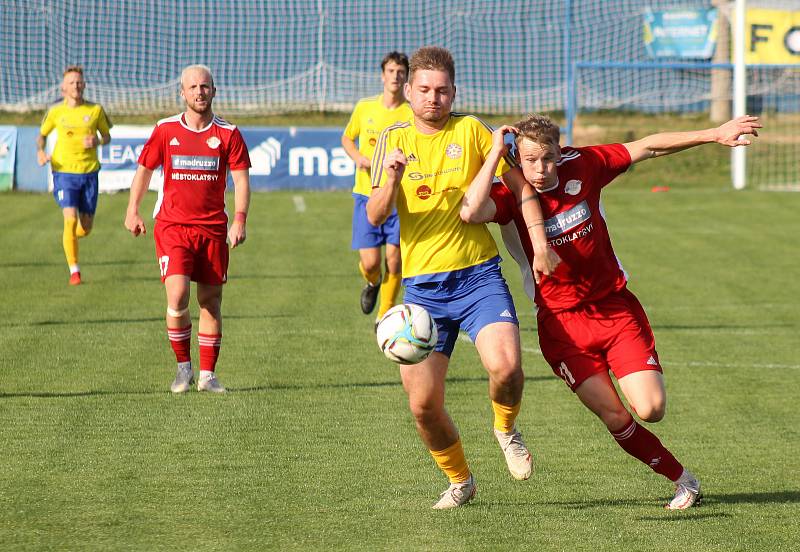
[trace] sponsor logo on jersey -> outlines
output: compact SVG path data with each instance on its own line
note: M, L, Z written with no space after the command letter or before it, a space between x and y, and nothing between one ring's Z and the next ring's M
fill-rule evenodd
M432 191L430 187L426 185L422 185L417 188L416 193L417 197L421 199L426 200L431 197Z
M180 144L180 143L177 138L178 137L174 137L170 140L169 145L172 146L179 146Z
M414 154L412 151L407 157L407 161L410 162L417 162L418 160L418 159Z
M449 159L456 159L460 158L463 152L463 148L459 145L454 143L450 143L446 148L445 153Z
M565 185L564 191L568 194L574 196L579 194L581 190L582 186L582 182L579 180L573 180L568 181Z
M586 201L583 201L567 211L560 213L550 218L545 221L545 231L548 239L554 238L567 232L585 222L592 216Z
M513 316L508 309L506 309L498 316L502 317L507 318L513 318Z
M411 180L422 180L427 178L431 178L450 173L456 172L460 172L463 168L459 166L460 167L454 167L447 169L440 170L433 173L429 173L413 172L409 173L408 178Z
M208 146L212 149L217 149L221 143L220 139L215 136L211 136L206 142Z
M652 356L650 356L647 362L648 365L657 366L658 364L654 357Z
M173 169L209 171L217 171L219 167L220 158L216 156L202 156L180 155L171 155L171 165Z

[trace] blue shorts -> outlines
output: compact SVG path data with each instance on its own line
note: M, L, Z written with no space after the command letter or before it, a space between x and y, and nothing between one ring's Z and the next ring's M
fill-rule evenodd
M368 196L353 193L355 202L352 219L352 237L351 246L354 250L380 247L388 243L399 247L400 242L399 229L399 220L396 209L381 226L374 226L367 219L366 207Z
M424 307L436 321L438 332L438 341L434 350L450 357L458 337L459 328L463 329L474 342L481 329L490 324L498 322L509 322L519 325L512 298L496 261L491 261L479 266L477 271L473 271L461 277L438 282L432 282L406 285L404 303L413 303Z
M61 209L70 207L77 208L79 213L94 215L97 206L98 194L98 171L84 174L53 172L53 180L54 184L53 195Z

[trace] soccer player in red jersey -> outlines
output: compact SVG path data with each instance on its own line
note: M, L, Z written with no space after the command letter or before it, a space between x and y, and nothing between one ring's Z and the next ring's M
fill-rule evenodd
M699 131L658 133L630 143L572 148L559 146L559 127L545 116L533 115L515 125L498 128L493 135L493 149L479 177L472 181L468 197L482 207L482 218L500 223L506 247L521 267L526 291L537 305L537 323L541 352L557 376L561 377L587 408L600 418L619 445L628 453L675 483L676 492L667 509L685 509L699 503L702 497L698 480L665 448L657 437L636 421L622 403L608 372L616 377L623 394L637 416L647 422L657 422L665 416L666 394L653 333L641 304L627 288L627 278L613 250L600 199L602 188L635 163L708 143L717 143L732 147L750 145L746 135L757 135L758 117L742 116L715 128ZM529 268L532 252L526 228L518 212L513 195L501 184L491 185L494 161L509 151L503 137L508 133L515 134L516 156L525 177L539 193L548 243L563 260L553 273L534 282Z
M198 338L200 355L200 370L197 386L198 391L225 392L214 374L222 338L221 298L223 285L227 279L229 255L226 237L232 249L245 242L246 221L250 198L249 176L250 158L239 129L213 114L212 104L216 91L210 69L201 65L191 65L182 71L180 92L187 106L186 112L159 121L140 154L139 165L132 184L125 226L135 236L145 233L146 229L138 209L155 169L162 165L164 182L156 204L154 234L157 256L167 297L167 333L178 363L177 374L170 388L174 394L189 391L194 379L190 351L192 325L189 311L190 281L197 282L197 299L200 309ZM228 169L231 174L235 190L235 213L229 229L224 199Z

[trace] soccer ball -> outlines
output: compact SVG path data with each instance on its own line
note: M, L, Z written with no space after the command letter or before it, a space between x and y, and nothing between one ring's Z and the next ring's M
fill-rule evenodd
M376 332L378 345L386 357L395 362L406 365L416 364L424 360L433 351L438 339L437 327L435 322L423 307L413 304L401 304L393 307L387 311L378 323Z

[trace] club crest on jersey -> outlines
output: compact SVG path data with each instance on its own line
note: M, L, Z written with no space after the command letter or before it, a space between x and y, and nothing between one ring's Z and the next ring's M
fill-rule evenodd
M445 153L448 158L453 159L457 159L461 157L463 150L461 146L454 143L450 143L446 148Z
M212 149L217 149L221 143L221 141L215 136L211 136L206 142L208 146Z
M373 137L372 136L369 140L369 145L373 147L377 144L376 139Z
M426 200L431 196L432 192L431 188L426 185L421 185L416 189L416 194L419 199Z
M567 194L574 196L579 194L581 190L582 186L582 182L579 180L573 180L568 181L565 185L564 191Z
M89 122L91 118L89 115L85 115L83 118L84 122Z

